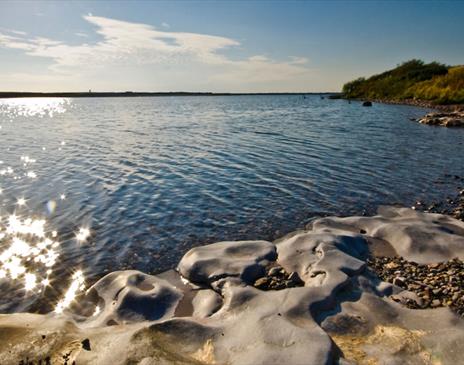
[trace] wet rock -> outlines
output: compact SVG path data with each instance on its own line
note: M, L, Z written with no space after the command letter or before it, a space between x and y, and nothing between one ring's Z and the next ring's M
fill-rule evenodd
M372 102L368 101L364 101L362 104L362 106L366 107L370 107L372 106Z
M419 123L424 124L440 126L451 127L464 127L464 112L460 111L456 111L452 112L435 112L427 114L421 118L417 120Z

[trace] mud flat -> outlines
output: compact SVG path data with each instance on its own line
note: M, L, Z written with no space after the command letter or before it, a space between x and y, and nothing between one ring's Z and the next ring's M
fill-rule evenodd
M154 276L135 271L114 272L102 278L60 315L53 313L42 315L18 313L0 316L0 364L7 364L241 364L458 364L464 360L464 320L457 309L461 302L462 261L464 257L464 222L445 215L420 212L409 208L380 207L377 215L372 217L322 218L311 222L305 230L297 231L274 242L258 241L222 242L195 248L186 253L175 270ZM450 280L450 290L458 289L433 304L435 287L427 290L411 281L428 280L429 269L443 280ZM417 295L419 289L429 294L430 303Z

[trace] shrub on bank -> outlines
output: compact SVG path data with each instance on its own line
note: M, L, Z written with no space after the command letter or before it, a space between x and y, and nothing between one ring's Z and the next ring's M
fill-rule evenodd
M430 101L441 104L464 103L464 66L451 67L435 62L427 64L420 60L412 60L403 63L396 67L396 68L368 78L359 78L344 85L343 88L343 94L348 98L381 99L397 100L412 99L416 99Z

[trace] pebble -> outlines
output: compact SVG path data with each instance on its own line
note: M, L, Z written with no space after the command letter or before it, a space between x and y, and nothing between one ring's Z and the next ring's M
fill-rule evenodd
M264 277L259 278L254 282L253 286L259 289L264 290L279 290L301 286L304 286L304 283L299 276L297 272L287 273L283 267L273 264L266 269L266 273Z
M434 263L427 265L421 265L411 261L408 261L401 257L372 257L367 260L369 268L377 274L383 281L387 281L416 294L418 296L418 300L407 299L403 300L391 297L392 299L410 308L416 309L433 308L447 306L462 316L464 316L464 262L456 258L446 262Z
M436 299L432 301L431 306L433 308L435 308L441 306L441 304L440 300Z
M400 287L404 287L405 285L405 281L407 280L403 277L395 277L393 280L393 284L398 286Z
M279 267L273 267L269 270L268 275L271 276L276 276L280 274L280 272L281 268Z

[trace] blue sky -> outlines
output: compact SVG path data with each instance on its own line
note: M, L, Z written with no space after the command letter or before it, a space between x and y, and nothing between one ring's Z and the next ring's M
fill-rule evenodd
M354 78L380 72L408 59L419 58L429 61L436 60L449 64L464 64L464 2L460 1L306 1L94 1L59 2L55 1L1 2L0 7L0 90L48 91L123 90L168 91L223 91L246 92L285 91L338 91L345 82Z

